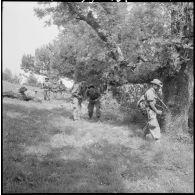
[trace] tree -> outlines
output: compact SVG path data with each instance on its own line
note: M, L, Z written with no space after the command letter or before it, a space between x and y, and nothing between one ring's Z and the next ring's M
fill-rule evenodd
M34 56L33 56L29 54L25 55L23 55L21 65L21 70L22 68L25 72L32 71L33 71L35 66L34 65Z
M30 74L27 80L27 84L31 86L37 86L38 83L36 77L32 74Z
M52 66L52 57L53 57L52 53L52 49L53 45L51 44L47 44L49 45L44 45L40 48L37 48L35 51L35 67L34 65L36 72L40 74L40 73L45 72L47 74L49 74L50 71Z
M12 81L12 77L13 77L12 73L10 69L6 68L3 73L3 80L11 82Z
M13 83L19 84L20 79L18 79L20 78L16 75L15 74L12 80Z
M183 129L186 129L187 125L188 112L191 99L192 99L193 83L192 53L193 49L192 45L193 35L193 15L190 10L193 10L193 4L185 2L171 3L136 3L131 14L124 14L126 28L124 33L119 30L115 34L114 27L123 27L124 21L120 26L121 10L125 10L119 4L99 3L95 3L91 4L87 3L66 2L59 2L56 7L46 7L44 10L36 9L36 12L39 17L43 17L47 15L51 16L51 20L54 24L64 28L69 21L76 23L85 23L91 28L102 42L107 50L106 56L111 57L115 62L119 69L125 76L126 80L130 83L143 83L151 81L154 78L160 78L165 84L164 90L166 103L173 102L173 106L178 105L178 111L177 115L182 117L182 121ZM129 59L126 58L131 51ZM129 51L126 55L124 51ZM173 90L173 85L176 88Z

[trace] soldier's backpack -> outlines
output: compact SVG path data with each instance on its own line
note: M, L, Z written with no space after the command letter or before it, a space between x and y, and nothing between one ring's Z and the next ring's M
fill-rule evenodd
M142 113L144 115L148 114L147 113L146 109L147 105L146 97L145 96L145 92L140 98L137 103L138 110L139 109Z
M81 95L81 85L77 83L78 84L73 85L73 87L71 91L72 95L72 97L75 97L81 99L82 98Z

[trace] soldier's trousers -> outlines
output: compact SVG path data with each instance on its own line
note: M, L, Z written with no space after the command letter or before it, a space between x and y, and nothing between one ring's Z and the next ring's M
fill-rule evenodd
M44 90L44 100L50 100L50 94L49 90Z
M88 114L90 119L93 115L94 107L96 108L96 117L99 118L100 118L101 114L100 109L101 105L99 100L97 101L89 101L88 108Z
M149 133L151 133L151 135L152 135L154 139L160 139L161 135L160 128L157 118L157 114L151 109L149 107L145 110L147 110L148 122L148 129L147 127L144 133L145 135Z
M73 120L79 120L81 116L81 100L75 97L74 96L72 100L73 114Z

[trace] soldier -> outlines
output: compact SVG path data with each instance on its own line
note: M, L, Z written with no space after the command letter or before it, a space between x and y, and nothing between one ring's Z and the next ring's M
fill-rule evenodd
M62 81L60 81L59 88L59 90L62 96L62 92L64 91L68 91L67 90L65 86Z
M152 133L151 134L155 140L159 140L161 136L160 127L157 119L157 115L161 115L162 113L162 111L157 109L156 106L156 102L158 99L157 93L162 91L162 86L163 86L161 81L157 79L153 79L155 80L151 81L151 86L146 92L144 96L146 101L146 110L148 118L147 128L144 131L144 139L148 133Z
M53 95L55 99L57 98L58 86L57 81L55 79L54 81L51 88L52 88Z
M45 79L45 83L44 81L42 88L44 89L44 100L50 100L50 93L49 95L51 88L51 82L50 84L49 79L47 76Z
M22 100L28 101L32 98L26 96L25 91L26 93L27 89L26 87L21 87L19 90L19 94L20 94L19 98Z
M101 96L99 90L96 89L94 85L91 84L88 88L86 92L86 96L89 102L88 105L88 111L89 119L91 119L93 115L94 105L96 108L96 116L98 119L99 121L100 119L101 114L100 110L101 104L100 105L100 100Z
M81 113L81 106L84 96L86 89L86 82L84 81L80 83L75 83L73 86L71 93L72 93L72 97L73 113L73 120L79 120L81 116L80 117Z
M5 97L17 99L25 101L29 101L31 100L39 102L41 102L41 101L40 99L36 97L36 92L38 91L35 91L35 97L29 96L28 94L28 96L24 93L28 90L27 89L26 87L21 87L20 89L19 87L18 93L12 92L14 91L8 91L3 93L3 97Z
M20 89L19 87L18 93L16 93L12 91L8 91L3 93L3 97L13 98L21 100L28 101L31 99L27 97L25 93L27 90L27 88L25 87L21 87Z

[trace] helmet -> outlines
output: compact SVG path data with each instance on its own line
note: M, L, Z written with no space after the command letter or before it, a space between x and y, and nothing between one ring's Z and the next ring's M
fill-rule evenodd
M153 79L150 83L155 84L161 87L163 87L163 85L161 81L157 79Z
M20 93L23 93L28 90L27 89L26 87L21 87L19 90Z
M92 84L91 84L87 87L90 88L94 88L96 87Z

